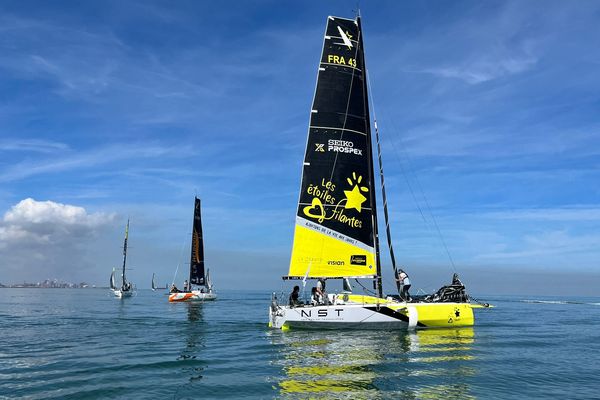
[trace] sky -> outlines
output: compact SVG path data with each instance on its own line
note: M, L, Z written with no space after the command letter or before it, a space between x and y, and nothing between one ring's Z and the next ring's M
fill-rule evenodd
M183 281L188 263L194 195L201 197L207 262L216 288L278 290L288 286L281 279L288 269L310 109L327 15L353 18L356 1L158 1L38 2L1 0L0 11L0 283L35 282L48 278L107 285L111 269L121 263L123 234L127 218L131 218L128 277L140 288L148 288L154 272L160 282ZM361 2L364 36L374 109L380 129L394 249L399 262L411 276L414 290L434 291L458 272L472 294L597 295L600 278L600 3L591 1L378 1ZM382 237L384 284L392 289L391 268Z

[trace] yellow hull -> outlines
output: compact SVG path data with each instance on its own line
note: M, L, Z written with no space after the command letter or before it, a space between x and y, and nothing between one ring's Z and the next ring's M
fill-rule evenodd
M389 299L381 299L373 296L355 295L350 294L343 298L350 304L355 303L361 304L384 305L397 312L400 312L408 316L408 309L413 307L416 311L418 316L417 328L463 327L474 325L474 317L473 308L480 308L481 306L468 303L428 303L422 302L408 303L393 301L390 302Z

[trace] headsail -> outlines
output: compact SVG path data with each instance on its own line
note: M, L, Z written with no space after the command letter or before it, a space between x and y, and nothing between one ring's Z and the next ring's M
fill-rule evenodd
M212 289L212 283L210 279L210 271L208 268L206 271L205 283L207 288L210 290Z
M328 17L315 94L312 107L294 235L294 241L288 277L298 278L309 277L373 277L378 275L374 178L372 160L371 136L365 77L364 53L359 20Z
M116 290L115 279L115 268L113 268L110 278L110 288L114 290L115 288Z
M197 285L205 285L204 254L201 215L201 206L200 199L195 197L194 215L193 226L191 251L190 268L190 276L189 283Z

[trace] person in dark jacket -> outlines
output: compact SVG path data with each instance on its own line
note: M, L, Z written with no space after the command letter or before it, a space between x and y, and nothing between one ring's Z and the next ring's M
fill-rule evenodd
M293 306L297 306L301 304L300 300L299 299L299 293L300 289L298 285L295 285L289 297L289 305L293 307Z

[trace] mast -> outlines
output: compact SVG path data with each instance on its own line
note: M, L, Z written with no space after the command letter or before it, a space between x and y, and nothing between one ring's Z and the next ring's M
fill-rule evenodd
M128 241L129 220L129 218L126 226L125 235L123 249L123 255L122 276L122 288L126 287L125 286L126 280L126 276L125 274L126 266L127 251Z
M384 215L386 228L386 234L387 242L390 254L391 261L394 273L394 277L397 278L398 274L391 236L391 230L389 220L387 204L387 199L385 187L384 174L382 161L382 157L379 134L375 111L373 111L374 117L374 124L377 146L378 159L380 178L384 211ZM400 283L396 278L396 285L399 292L400 289Z
M366 62L364 54L364 48L361 21L360 15L357 15L356 20L358 26L359 36L359 51L361 51L363 56L359 58L362 62L361 68L363 72L363 79L362 81L363 87L365 122L365 130L368 139L367 144L367 151L369 159L369 180L374 190L375 186L375 182L373 158L372 145L372 141L370 125L370 118L368 96L367 75ZM380 257L380 247L378 233L378 228L376 202L376 192L372 189L369 194L371 198L371 203L373 223L373 235L375 247L376 261L376 272L375 283L379 299L383 297L382 279Z

